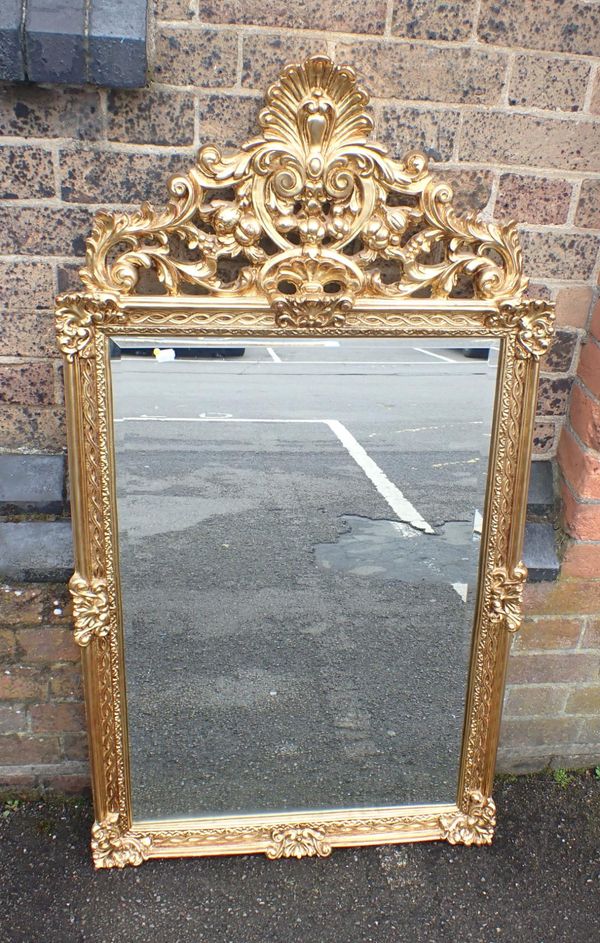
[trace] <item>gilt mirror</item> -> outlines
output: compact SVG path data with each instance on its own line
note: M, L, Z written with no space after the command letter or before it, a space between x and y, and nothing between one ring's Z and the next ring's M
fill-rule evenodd
M520 560L538 365L553 332L551 304L521 299L526 286L516 228L454 213L451 188L430 174L425 156L415 152L398 162L372 141L367 99L351 68L317 55L286 68L267 94L258 136L232 154L204 146L190 172L171 178L167 208L97 215L87 245L82 291L58 297L56 329L65 364L76 569L71 581L76 639L82 650L95 810L91 849L96 867L122 867L156 857L262 852L271 858L329 855L334 847L437 839L470 845L490 843L495 825L492 784L509 638L520 626L525 569Z

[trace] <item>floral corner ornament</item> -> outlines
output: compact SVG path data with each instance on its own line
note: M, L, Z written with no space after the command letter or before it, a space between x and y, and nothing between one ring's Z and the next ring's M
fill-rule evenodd
M466 810L442 816L439 821L443 831L442 837L451 844L478 845L489 845L492 841L496 824L496 809L493 798L484 796L480 791L476 790L469 793Z
M295 828L273 829L271 833L271 842L266 851L267 858L273 859L294 857L299 859L306 856L311 857L315 856L326 857L330 855L332 850L331 845L327 842L325 834L322 830L308 827Z
M123 868L128 865L138 866L148 858L152 842L151 837L121 831L118 821L118 813L112 811L102 822L95 822L92 828L92 838L91 845L94 864L97 869L106 868Z

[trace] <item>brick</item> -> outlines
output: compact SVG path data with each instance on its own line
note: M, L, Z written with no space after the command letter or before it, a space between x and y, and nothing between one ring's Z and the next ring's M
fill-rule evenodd
M0 522L0 572L6 579L22 582L47 582L66 581L72 572L73 564L72 532L69 520L45 521Z
M0 513L9 515L26 513L59 514L64 510L65 466L64 456L58 455L35 455L3 453L0 457ZM51 373L55 364L50 364Z
M554 178L546 178L513 174L501 175L494 213L495 218L512 219L522 223L547 224L559 224L566 222L573 187L568 182Z
M62 756L68 760L86 760L88 757L88 740L86 732L74 733L66 733L62 738ZM82 723L82 728L85 726Z
M570 580L561 579L553 583L527 584L524 596L524 607L526 615L548 615L555 617L561 614L578 616L584 614L593 614L600 613L600 584L593 580Z
M0 592L0 622L4 625L36 625L41 622L45 599L43 588L20 586L16 588L5 584Z
M147 200L163 203L167 202L169 195L166 186L167 178L175 173L187 170L192 162L190 155L184 154L172 155L168 154L96 151L83 149L74 151L62 150L60 156L60 168L62 180L61 192L63 200L70 202L91 203L110 202L138 203Z
M272 82L276 81L282 68L290 62L301 62L311 54L324 53L324 41L318 36L292 36L259 33L243 36L242 85L259 90L263 92Z
M463 214L469 212L483 210L489 202L493 179L492 171L474 170L451 170L443 169L439 171L440 179L450 184L454 192L453 205L457 212Z
M553 454L557 438L557 428L554 423L539 421L535 421L532 445L534 456L545 456Z
M158 20L181 21L193 19L196 4L195 0L155 0L156 16Z
M82 700L82 681L80 668L73 665L64 665L51 668L49 679L50 683L50 692L51 696L59 699L78 700Z
M569 60L537 55L518 55L515 60L509 91L509 104L513 105L563 111L577 111L582 108L591 70L590 64L582 60Z
M580 727L580 721L574 718L554 717L556 718L516 719L506 719L502 720L501 735L503 747L519 748L527 750L528 748L548 746L556 744L570 744L577 739Z
M64 703L34 705L30 707L29 712L31 720L31 728L33 733L60 733L71 732L78 733L85 729L85 716L83 704L70 702Z
M0 672L0 700L13 700L17 701L30 700L39 701L47 696L48 684L41 673L36 669L24 666L13 666Z
M503 0L502 4L494 0L482 0L481 9L478 25L478 35L482 41L507 46L513 46L569 52L586 55L599 55L598 40L600 33L600 11L596 5L580 0L539 0L535 3L524 3L520 0Z
M80 650L74 641L72 633L68 628L46 627L17 630L16 636L22 659L30 663L49 663L66 661L71 662L79 662Z
M586 716L581 722L581 726L578 738L578 743L593 745L592 762L584 765L595 765L598 755L598 746L600 743L600 720L597 715Z
M462 41L468 40L473 26L475 5L474 0L436 0L426 3L412 2L393 4L392 32L400 37L427 40Z
M589 619L585 628L582 640L582 648L600 648L600 619L596 618L597 619ZM596 576L600 573L597 569Z
M99 92L72 88L42 88L36 85L22 86L5 86L0 88L0 134L4 136L59 138L70 138L88 141L100 138L103 134Z
M82 772L80 773L72 773L52 774L44 773L40 775L40 783L45 789L57 792L63 794L73 794L78 795L88 793L90 788L90 777L89 772Z
M53 160L50 152L38 147L3 145L0 149L0 198L6 200L55 197L55 190Z
M237 63L237 35L232 31L224 31L205 28L201 29L158 27L155 40L155 79L165 84L185 86L220 87L232 86L236 83Z
M29 308L22 309L16 305L11 310L0 312L0 356L41 356L58 357L59 353L56 343L53 314L49 311L39 311Z
M595 80L589 109L592 114L600 114L600 72L597 72Z
M520 236L524 259L524 270L532 277L572 280L576 279L584 281L592 277L600 244L600 238L595 235L545 231L541 232L529 231L522 231Z
M509 661L507 680L510 684L581 682L598 682L600 678L600 656L592 655L588 653L570 652L561 651L560 653L540 653L532 654L526 653L511 657Z
M600 398L600 343L595 342L590 336L587 343L582 346L578 371L578 376L588 389L596 398Z
M503 712L503 717L544 716L550 716L562 711L568 694L564 688L558 688L553 685L512 685L507 687Z
M582 448L569 429L565 427L562 431L557 456L562 472L576 494L585 499L600 500L600 454L594 451L587 451Z
M585 714L589 713L596 714L600 713L600 685L589 686L581 687L571 692L568 697L565 708L566 713L571 714Z
M590 323L590 332L600 344L600 300L598 300L593 308Z
M560 329L556 331L550 348L544 359L544 371L554 373L567 373L572 371L574 357L578 342L578 334Z
M3 409L0 419L0 449L8 450L21 449L54 453L59 452L66 447L65 407L9 405Z
M600 502L582 502L577 500L568 486L563 482L561 486L562 510L562 522L566 533L578 540L589 541L600 540Z
M600 451L600 403L596 400L582 387L576 383L573 387L570 405L570 424L584 444L590 448Z
M74 255L83 256L85 251L85 238L91 228L93 212L77 207L59 207L13 206L0 204L0 253L10 254L61 255Z
M358 0L347 0L342 4L334 0L274 0L267 4L260 0L199 0L199 17L202 22L254 25L295 29L329 30L358 33L383 33L385 26L387 0L370 0L369 4ZM326 41L324 37L323 50Z
M116 4L114 0L94 0L89 11L87 73L87 81L92 84L121 88L136 88L146 85L147 57L146 50L148 26L147 20L148 10L147 0L130 0L125 4Z
M364 42L346 43L336 43L336 60L352 63L370 95L385 98L406 98L414 100L466 103L494 104L500 101L507 64L507 58L502 54L468 48L405 43Z
M592 300L592 289L588 287L574 287L569 286L561 289L557 292L555 313L557 326L569 326L583 329L586 325Z
M0 705L0 734L9 734L25 732L28 724L26 708L20 704L12 705Z
M230 96L221 94L199 96L199 129L201 145L217 143L220 147L239 147L244 141L256 136L258 129L258 114L263 104L262 99L255 97Z
M0 300L0 307L39 308L49 309L52 305L54 298L54 279L51 265L45 262L35 261L9 261L0 259L0 282L2 289Z
M17 364L0 364L0 403L14 403L26 405L37 405L52 404L54 400L54 376L52 364L48 362L37 361L27 363Z
M542 376L539 381L536 414L539 416L562 416L566 415L570 392L573 381L573 377L567 377L553 378Z
M479 162L526 165L532 169L536 167L582 171L600 171L600 126L592 121L581 120L576 123L567 119L487 111L470 111L464 115L459 154L461 160L471 160Z
M193 144L194 138L194 101L190 94L153 88L140 91L109 91L107 99L107 118L108 124L107 135L109 140L136 143L146 143L172 146Z
M14 630L1 628L0 631L0 658L7 660L12 658L15 655L16 649L15 635Z
M84 0L56 0L51 4L33 1L26 4L24 38L27 76L30 81L44 83L81 84L85 79L86 39L86 5Z
M394 157L401 158L410 151L420 150L436 161L450 161L452 157L460 120L458 111L437 111L431 107L424 110L388 102L383 105L381 112L381 119L377 137L387 146ZM442 171L441 176L446 178L446 172Z
M561 569L562 577L567 578L600 579L600 544L570 542L565 549Z
M586 228L600 229L600 180L584 180L582 184L581 191L575 218L576 225Z
M20 0L5 0L0 8L0 78L4 81L19 82L25 80L25 68L21 30L22 6Z
M56 762L59 756L59 748L58 739L54 737L23 735L4 735L0 741L0 754L5 765L23 765L49 763Z
M573 619L564 618L544 618L536 620L526 619L522 628L515 640L514 647L515 651L540 650L571 649L577 644L582 628L582 623L580 619Z

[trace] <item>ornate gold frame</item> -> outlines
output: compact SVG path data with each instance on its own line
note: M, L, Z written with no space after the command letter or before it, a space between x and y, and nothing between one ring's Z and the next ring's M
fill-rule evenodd
M491 794L509 636L520 627L525 568L520 560L539 359L549 346L554 320L551 303L520 300L526 285L516 228L454 213L451 188L428 173L426 157L416 152L397 162L367 138L373 125L365 110L368 101L351 68L337 66L324 56L313 56L300 65L287 66L269 91L260 119L261 135L226 157L214 146L203 147L191 171L170 180L171 203L162 211L145 203L137 213L97 214L81 275L86 290L59 296L56 317L58 343L64 355L76 569L70 584L74 602L75 639L82 649L95 811L91 846L96 867L121 867L155 857L264 852L270 858L328 855L333 847L441 839L469 845L490 843L496 823ZM501 339L500 360L459 786L455 804L169 821L132 822L130 797L122 633L115 525L115 501L108 338L121 335L464 337ZM141 271L152 270L164 287L164 294L135 294ZM224 280L218 266L235 258L243 264L234 280Z

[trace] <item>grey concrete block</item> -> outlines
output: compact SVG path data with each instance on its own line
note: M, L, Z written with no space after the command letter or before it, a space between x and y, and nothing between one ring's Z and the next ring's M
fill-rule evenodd
M25 77L25 69L21 39L22 0L0 0L0 79L6 81L23 81Z
M552 469L551 461L532 461L527 505L529 514L546 515L552 512L554 504L554 493Z
M0 454L0 514L27 513L61 514L64 506L65 474L65 461L63 455L42 455Z
M85 0L29 0L25 26L25 43L27 76L30 81L53 83L81 84L85 79Z
M89 23L89 61L88 82L108 87L127 88L143 87L146 83L147 59L146 45L147 23L147 0L130 0L126 5L119 0L92 0Z
M37 521L18 523L0 523L0 578L16 582L64 582L69 578L73 570L73 558L71 525L69 521L56 521L50 522Z
M532 582L551 581L557 579L560 570L560 566L556 550L555 532L551 523L542 523L526 522L523 555L523 560L528 569L529 579Z

